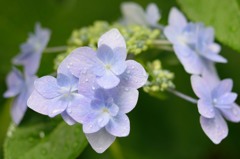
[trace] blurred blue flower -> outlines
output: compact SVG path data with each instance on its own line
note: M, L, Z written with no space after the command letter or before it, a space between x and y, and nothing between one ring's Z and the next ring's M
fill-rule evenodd
M6 98L15 97L13 101L13 104L11 110L11 116L14 122L14 123L19 124L21 121L27 109L27 100L33 90L33 86L34 80L38 77L26 74L25 77L22 74L18 69L14 68L13 69L8 75L6 81L8 89L4 94L5 99Z
M69 55L70 60L68 65L70 72L74 75L79 78L82 73L91 72L96 76L96 81L99 86L106 89L110 89L117 86L120 82L121 75L125 72L128 65L135 62L125 61L127 56L126 51L126 45L124 39L117 29L112 29L101 36L98 42L98 48L97 52L88 47L82 47L75 50ZM140 64L136 64L136 66L132 66L134 71L133 72L139 71L143 73L140 76L142 77L142 79L136 82L143 84L146 82L147 78L146 72ZM125 79L130 78L131 74L129 73L126 76ZM126 71L129 72L131 70Z
M164 29L164 33L168 40L173 44L173 48L178 58L183 65L186 71L191 74L201 74L205 68L206 62L210 61L215 62L220 62L224 63L228 61L218 54L221 49L219 45L214 42L214 32L213 28L208 27L204 27L204 25L200 23L188 23L186 19L182 13L178 10L176 8L172 8L169 15L169 25Z
M199 97L198 104L198 110L201 115L200 121L202 128L207 136L216 144L220 143L222 139L226 137L228 133L228 128L226 123L223 117L230 121L235 122L240 122L240 109L238 105L234 103L237 97L237 94L231 92L233 84L231 79L226 79L219 82L213 87L209 83L207 79L201 77L196 75L192 75L191 80L192 87L195 93Z
M135 89L127 89L123 87L118 87L111 89L107 90L100 88L96 89L93 96L88 106L86 101L85 105L76 103L69 106L73 113L71 115L75 120L83 124L83 130L90 144L96 152L101 153L105 151L114 141L116 137L124 137L128 135L130 131L130 123L126 113L130 112L135 106L137 102L138 98L138 91Z
M39 113L53 117L59 114L61 114L64 120L70 125L71 125L75 124L75 120L74 120L68 115L72 112L68 108L71 104L77 101L78 101L79 105L84 99L84 97L77 92L78 79L71 75L67 69L67 64L68 58L66 58L60 65L58 69L58 73L57 78L55 78L51 76L45 76L38 79L34 82L34 90L28 100L28 107Z
M50 38L50 31L49 29L41 28L40 24L38 22L35 26L35 33L33 34L31 33L26 43L23 43L20 48L21 50L20 54L16 56L13 60L13 63L17 65L23 65L26 73L28 74L32 74L32 75L36 73L38 69L40 64L40 60L43 52Z
M121 4L121 9L123 16L123 23L128 24L136 24L146 26L155 27L159 27L158 21L159 21L161 17L161 13L160 15L157 5L155 3L151 3L147 6L146 11L138 4L133 2L125 2Z

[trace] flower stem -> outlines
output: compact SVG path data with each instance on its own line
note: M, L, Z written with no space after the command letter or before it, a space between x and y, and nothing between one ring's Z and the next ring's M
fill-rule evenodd
M46 48L44 51L44 53L55 53L59 52L66 51L67 47L68 46L56 46L58 47L54 47Z
M197 104L197 99L191 97L180 92L173 89L168 89L169 92L181 98L194 104Z
M172 45L171 42L170 42L166 40L157 40L153 41L153 44L156 45Z

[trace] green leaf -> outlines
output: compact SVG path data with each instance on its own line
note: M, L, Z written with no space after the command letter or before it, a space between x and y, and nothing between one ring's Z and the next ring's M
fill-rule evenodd
M15 124L11 124L7 133L7 137L5 141L4 150L5 159L56 159L54 158L61 159L73 159L77 158L87 145L87 141L84 134L83 134L81 126L78 124L71 126L67 125L64 121L57 119L51 119L44 117L44 118L40 116L41 120L39 120L39 115L37 120L35 116L35 119L28 119L27 124L20 125L18 128Z
M240 52L240 47L239 43L240 39L240 9L237 0L177 0L183 10L187 15L189 18L195 21L201 21L205 23L207 25L213 26L215 28L216 36L219 41Z

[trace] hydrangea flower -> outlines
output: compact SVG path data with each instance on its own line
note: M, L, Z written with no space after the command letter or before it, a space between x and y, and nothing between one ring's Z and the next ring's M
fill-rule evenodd
M124 39L117 29L112 29L101 36L98 42L98 49L96 52L92 49L88 47L82 47L75 50L69 55L70 60L68 66L71 73L75 76L79 78L80 74L83 73L90 72L96 75L96 81L99 86L106 89L110 89L117 86L120 83L121 75L131 70L126 70L133 62L135 66L130 66L137 72L144 70L140 64L135 64L136 62L130 60L126 61L126 55L127 57L125 40ZM146 73L142 72L141 76L145 76L144 79L148 79ZM123 76L131 76L131 73L129 73ZM126 79L131 77L125 77ZM138 81L141 82L143 81Z
M4 97L6 98L15 97L13 103L13 105L11 109L11 115L14 122L14 123L19 124L21 121L27 109L27 100L33 90L33 85L34 81L37 77L36 76L28 75L26 73L25 78L22 74L18 69L14 68L13 69L9 74L8 74L6 82L8 87L8 90L4 93Z
M164 29L164 33L168 40L173 44L173 48L178 58L183 65L186 71L191 74L202 74L205 66L206 61L219 62L225 63L227 60L218 54L221 50L220 45L214 42L214 32L213 28L208 27L204 27L204 25L200 23L188 23L186 19L182 13L178 10L176 8L172 8L169 15L169 25Z
M226 79L219 82L213 87L209 84L208 80L194 74L191 78L192 87L195 93L199 97L198 104L198 110L201 115L200 120L201 126L206 135L216 144L220 143L228 134L228 129L227 124L224 119L224 118L230 121L235 122L240 122L240 109L238 105L233 102L237 99L237 94L231 92L233 84L231 79Z
M72 112L69 108L69 107L72 103L77 102L81 104L84 99L84 97L78 93L77 88L78 90L78 79L73 76L68 70L67 68L68 58L66 58L60 65L57 72L57 78L50 76L45 76L38 79L34 82L34 90L30 97L29 98L27 103L29 108L33 109L35 111L44 115L48 115L50 117L54 117L59 114L61 114L62 118L70 125L71 125L75 124L75 120L74 120L68 115Z
M33 74L32 75L36 73L39 67L41 57L44 50L50 38L50 30L43 28L42 29L40 25L38 22L35 26L35 33L33 34L31 33L26 43L23 43L20 48L21 50L20 54L16 56L13 60L13 63L17 65L23 65L26 73L31 74Z
M136 24L145 26L158 27L159 27L158 21L160 20L161 16L158 9L157 5L155 3L151 3L147 6L146 11L138 4L133 2L123 2L121 6L121 10L124 17L123 23L130 24Z
M86 101L86 103L80 105L77 103L71 105L70 108L73 112L71 115L75 120L83 124L83 130L89 142L92 147L96 152L101 153L105 151L114 141L116 137L124 137L128 135L130 131L130 123L126 113L130 112L135 106L137 102L138 98L138 92L136 89L120 87L115 87L115 88L107 90L101 88L97 88L94 92L93 96L87 96L91 98L91 102Z

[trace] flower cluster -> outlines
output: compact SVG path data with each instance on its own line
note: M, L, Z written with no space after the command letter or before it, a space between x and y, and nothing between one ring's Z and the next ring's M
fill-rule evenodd
M221 50L220 45L214 42L214 32L213 28L206 28L203 24L199 23L188 23L186 19L182 13L178 10L176 8L172 8L169 15L169 25L164 29L164 33L168 40L173 44L173 48L178 58L188 73L192 74L191 79L192 88L199 99L197 102L199 114L201 115L200 120L201 126L207 136L216 144L220 143L228 134L228 128L224 118L230 121L235 122L240 122L240 109L238 105L234 103L237 97L237 94L231 92L233 83L232 80L228 79L220 81L216 71L214 67L214 62L220 62L224 63L228 61L218 54Z
M96 52L91 47L81 47L74 50L65 58L59 66L57 72L57 78L50 76L45 76L36 80L34 84L34 90L29 99L28 100L28 106L39 113L53 117L60 114L67 123L71 125L77 122L83 124L83 130L90 144L96 152L101 153L103 152L112 144L116 137L123 137L128 135L130 130L130 123L126 113L130 112L136 105L138 98L138 89L146 83L148 76L144 69L140 64L133 60L126 60L127 51L125 41L123 37L117 29L112 29L101 36L98 42L98 48Z
M28 39L26 43L22 44L20 48L21 51L19 55L16 56L13 60L13 64L18 65L22 65L24 70L24 76L17 68L13 67L12 71L8 74L6 82L8 87L8 90L4 93L4 97L6 98L15 97L11 111L11 115L13 120L16 124L19 124L23 117L27 109L27 100L29 97L33 89L33 85L34 81L37 77L35 75L38 69L40 62L41 56L49 40L50 36L50 30L41 28L40 24L37 23L35 27L35 32L34 34L30 34Z

